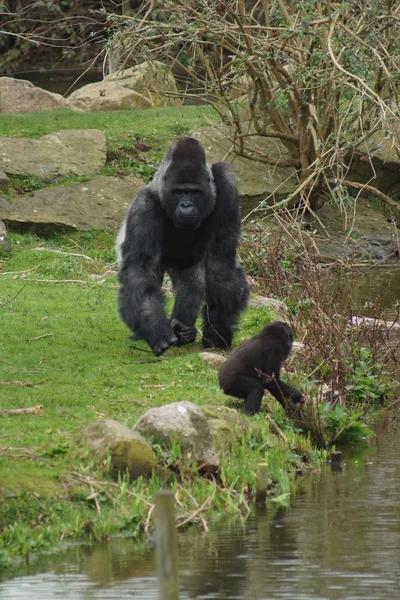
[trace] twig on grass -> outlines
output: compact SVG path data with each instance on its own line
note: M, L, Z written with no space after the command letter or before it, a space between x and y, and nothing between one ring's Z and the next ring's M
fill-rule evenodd
M37 247L32 250L37 251L43 251L51 253L55 253L67 256L70 256L82 258L89 261L94 262L94 259L84 254L78 253L69 252L65 252L60 250L53 249L41 247Z
M37 415L40 414L41 410L43 407L43 405L37 405L35 406L36 407L5 410L1 410L0 412L0 416L16 415L29 414L33 414Z
M9 381L0 381L0 385L8 386L23 387L35 387L40 384L44 383L44 381L40 382L25 382L17 380L13 380Z
M195 511L190 514L176 525L177 529L192 521L193 520L211 505L215 495L217 487L215 483L214 482L214 486L212 494L207 498L203 504L198 507Z
M47 334L41 335L33 338L27 339L25 340L28 342L36 341L42 339L53 336L54 335L53 333L49 333Z
M58 279L26 279L24 280L29 282L44 283L56 283L54 284L63 283L69 283L85 285L95 285L93 286L104 284L105 280L96 281L96 282L80 280L68 279L62 279L64 280Z
M276 433L282 438L285 443L287 443L287 439L284 433L279 427L276 423L268 413L266 413L266 418L269 423L275 432Z

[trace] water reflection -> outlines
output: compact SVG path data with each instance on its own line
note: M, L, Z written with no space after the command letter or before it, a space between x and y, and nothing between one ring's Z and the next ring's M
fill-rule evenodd
M180 536L180 567L181 599L267 600L272 599L299 600L398 600L400 585L400 439L397 427L400 415L392 412L385 421L378 425L376 443L353 454L348 452L343 468L326 471L300 480L291 510L269 506L244 522L238 521L216 528L207 536L197 531ZM46 556L39 563L9 575L12 579L0 581L0 599L107 599L138 598L152 600L157 598L154 557L152 550L137 555L133 541L120 539L96 548L76 548L55 556Z

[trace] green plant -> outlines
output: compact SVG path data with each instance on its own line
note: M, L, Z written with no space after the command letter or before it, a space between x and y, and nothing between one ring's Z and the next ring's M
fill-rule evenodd
M364 440L374 435L373 431L368 428L365 419L365 415L364 411L359 411L349 414L343 408L338 402L333 408L330 402L322 404L319 408L319 413L322 427L329 444L340 442L358 442Z

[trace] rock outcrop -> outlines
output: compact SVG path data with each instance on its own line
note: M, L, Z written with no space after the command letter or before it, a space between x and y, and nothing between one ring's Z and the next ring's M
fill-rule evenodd
M246 212L255 207L258 201L263 200L270 197L269 203L271 204L285 197L294 191L298 185L295 175L296 171L293 167L281 167L264 165L235 155L232 151L232 144L227 135L228 131L222 127L218 128L212 127L205 127L198 130L192 130L189 134L201 142L206 150L208 163L213 163L223 160L231 165L237 182L242 208ZM287 152L280 140L261 139L257 141L260 147L268 147L268 154L280 158Z
M16 199L11 202L0 198L0 220L6 221L12 230L31 230L38 234L47 234L58 229L71 228L81 230L88 230L94 228L109 230L117 230L125 217L127 210L132 199L143 185L143 181L133 178L123 178L100 176L89 182L72 184L68 186L53 186Z
M23 138L0 138L0 167L6 174L29 175L41 177L46 180L53 181L62 176L69 175L81 176L95 174L103 168L106 162L106 142L104 132L93 129L85 130L66 130L43 136L39 139Z

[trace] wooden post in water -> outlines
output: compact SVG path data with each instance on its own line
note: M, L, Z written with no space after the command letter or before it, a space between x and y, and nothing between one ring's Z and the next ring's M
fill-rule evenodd
M155 500L156 540L156 549L157 567L159 586L159 600L178 600L179 595L178 586L177 550L174 499L174 492L167 490L162 490L156 493Z
M265 503L267 495L268 475L269 475L268 468L268 463L259 463L257 469L256 492L256 503L258 504Z
M343 459L342 452L340 451L332 451L330 455L331 471L335 472L339 472L342 470L343 464Z

